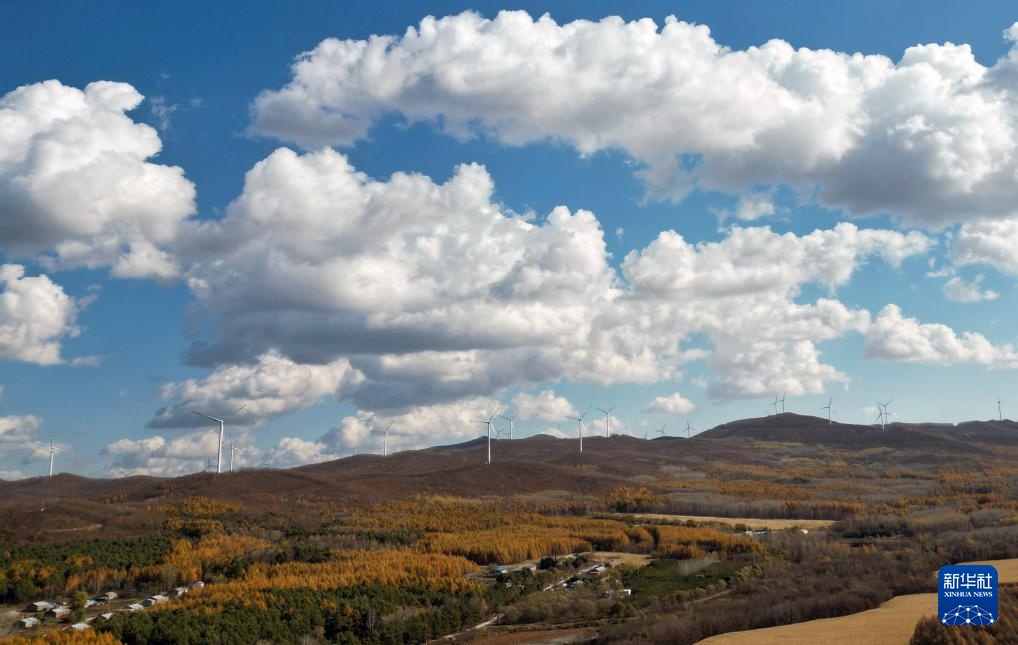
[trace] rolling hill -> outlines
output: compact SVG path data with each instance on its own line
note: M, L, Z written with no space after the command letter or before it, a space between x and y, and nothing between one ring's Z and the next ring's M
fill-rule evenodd
M726 423L687 439L667 437L649 441L626 436L585 438L583 454L578 453L576 441L542 435L509 441L493 441L493 464L485 464L486 439L480 438L458 444L397 453L385 458L378 455L361 455L287 470L253 469L220 476L203 473L174 478L136 476L114 479L91 479L68 474L0 483L0 515L8 519L8 539L62 540L71 538L125 536L159 529L160 507L188 497L202 496L236 503L253 513L292 512L295 507L352 507L418 494L470 497L515 496L554 500L602 498L618 486L654 486L659 479L688 480L689 495L706 500L717 491L693 485L705 478L738 479L740 469L753 470L762 483L783 482L783 469L810 464L817 469L832 463L864 468L873 473L897 469L927 469L1004 457L1018 449L1018 424L1010 421L974 422L952 425L894 423L882 430L878 427L835 423L816 417L787 413Z

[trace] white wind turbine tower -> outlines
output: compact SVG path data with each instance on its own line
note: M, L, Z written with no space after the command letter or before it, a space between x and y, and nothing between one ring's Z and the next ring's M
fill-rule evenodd
M54 457L56 452L62 451L62 449L55 446L53 442L50 440L49 453L50 451L49 477L53 477L54 467Z
M492 413L487 420L472 420L473 422L485 424L487 432L487 464L491 464L491 437L493 424L493 420L498 414L500 408L496 408L495 412Z
M589 409L578 417L572 416L566 416L567 419L575 420L577 424L579 443L579 452L582 453L583 449L583 436L582 431L583 423L583 419L589 411Z
M1001 401L1000 397L998 395L997 399L998 413L998 418L1001 422L1003 419L1002 414Z
M383 435L383 457L387 457L387 448L389 437L389 431L394 423L390 423L384 430L375 430L371 433L378 435Z
M222 474L223 443L225 426L225 424L223 420L208 415L198 411L191 411L195 414L216 422L219 424L218 450L218 454L216 470L217 474ZM231 413L235 415L248 405L246 403Z
M686 429L687 440L688 438L689 440L691 431L694 429L691 425L688 419L686 421L686 426L685 431Z
M831 397L827 405L820 408L822 410L827 410L828 415L829 426L832 422L831 414L832 414L831 408L833 400Z
M884 403L877 401L878 408L880 411L877 416L877 420L879 420L881 424L881 429L884 430L889 416L892 414L888 412L887 408L894 399L891 399Z
M782 413L785 413L785 394L783 393L780 400L781 408Z
M508 439L511 440L513 439L512 432L513 434L513 423L514 419L518 417L520 411L518 411L511 416L500 415L500 418L507 420L509 425L508 430Z
M610 422L611 414L618 404L610 406L607 410L599 408L594 408L605 415L606 438L610 438Z
M774 414L777 415L778 413L778 406L780 402L778 397L776 394L775 397L774 401L771 405L774 409Z
M230 444L230 451L229 472L232 473L234 472L234 458L235 454L239 449L234 446L233 440L231 435Z
M662 437L666 436L665 435L665 432L666 424L664 424L656 431L654 431Z

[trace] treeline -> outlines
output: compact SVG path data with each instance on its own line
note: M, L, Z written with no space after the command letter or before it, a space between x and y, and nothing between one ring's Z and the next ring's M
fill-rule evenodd
M98 589L134 584L145 568L163 561L172 548L172 539L164 534L120 541L94 540L82 540L50 545L25 545L0 551L0 602L20 602L44 595L58 594L78 588Z
M96 628L131 645L161 645L248 644L263 641L285 644L303 642L306 636L335 643L398 643L421 642L458 631L479 621L487 607L483 599L474 594L456 595L428 592L411 592L403 588L374 586L355 589L321 591L306 589L274 590L266 594L267 603L256 607L233 601L212 611L192 611L182 608L121 614ZM416 613L408 616L405 607L416 607Z
M190 593L173 604L173 608L200 611L211 611L234 604L257 609L270 609L274 592L282 590L330 591L372 586L394 587L410 591L446 594L464 593L477 590L479 585L465 578L465 574L476 569L477 564L458 556L423 553L403 548L362 551L345 551L333 553L330 560L323 562L288 562L273 564L260 562L249 564L232 579L207 585L203 589Z
M237 520L242 510L240 506L204 497L190 497L172 505L164 505L158 509L168 516L163 525L164 530L178 532L189 537L197 537L223 531L226 526L227 520Z
M722 557L726 558L739 554L753 554L762 555L766 554L766 548L759 542L746 536L707 527L692 527L676 525L657 525L648 527L649 532L654 536L659 554L665 557L680 559L702 558L711 553L716 553Z
M735 499L715 493L698 493L694 494L672 493L664 506L653 511L660 513L731 517L746 517L784 519L812 519L841 520L869 510L865 504L849 501L831 500L805 501L801 500L759 499Z

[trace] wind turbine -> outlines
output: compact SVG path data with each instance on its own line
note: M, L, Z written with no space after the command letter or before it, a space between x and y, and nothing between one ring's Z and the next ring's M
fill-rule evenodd
M885 429L888 417L892 414L887 411L887 408L894 399L891 399L884 403L877 401L877 404L880 411L877 417L881 424L881 430Z
M774 401L771 405L774 409L774 414L777 415L778 413L778 406L780 401L777 395L775 395L775 397Z
M617 406L617 403L608 408L607 410L599 408L594 408L605 415L606 434L606 438L610 438L610 422L611 414Z
M487 420L472 420L473 422L485 424L487 431L487 464L491 464L491 436L493 424L493 420L499 412L499 408L497 408Z
M234 458L235 454L239 449L235 447L231 435L230 444L230 451L229 472L234 473Z
M666 436L665 435L665 432L666 424L664 424L655 432L658 434L662 437Z
M832 398L829 398L829 401L827 405L820 408L822 410L826 409L828 413L828 417L829 425L832 423L831 414L832 413L831 408L833 400Z
M118 469L119 474L123 477L128 477L134 474L137 471L127 471L123 469Z
M219 424L218 453L216 472L221 475L222 472L223 441L225 425L223 420L210 416L199 411L191 411L195 414L216 422ZM236 414L247 406L246 402L232 413L234 415Z
M998 413L998 417L1001 422L1003 420L1002 413L1001 404L1001 400L999 396L997 398Z
M49 473L49 477L53 477L54 465L54 457L56 452L62 451L62 449L55 446L51 440L49 450L50 454Z
M377 429L372 432L374 434L379 434L383 435L383 457L387 457L387 446L389 438L389 431L393 424L394 423L390 423L384 430L377 430Z
M687 439L690 438L690 433L693 429L688 419L687 418L686 425L686 429L685 427L687 438Z
M583 435L582 433L583 419L589 411L589 409L578 417L572 416L566 416L567 419L575 420L577 423L578 434L579 440L579 452L582 453L583 449Z
M783 393L780 400L782 413L785 413L785 393Z
M513 422L515 418L520 414L518 410L514 415L508 417L500 414L500 418L507 420L509 424L508 433L508 439L512 441Z

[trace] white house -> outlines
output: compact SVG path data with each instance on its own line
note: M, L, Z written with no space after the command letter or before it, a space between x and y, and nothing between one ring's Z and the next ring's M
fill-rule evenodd
M41 621L37 618L33 616L34 617L29 617L23 618L17 621L17 626L23 628L33 628L39 625Z

